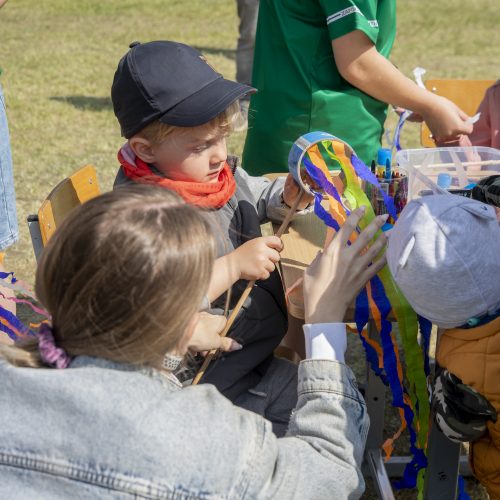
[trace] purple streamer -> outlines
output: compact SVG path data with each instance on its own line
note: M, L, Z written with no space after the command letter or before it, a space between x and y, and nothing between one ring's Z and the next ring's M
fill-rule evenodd
M380 192L382 196L388 212L395 221L397 220L397 215L393 197L391 197L382 189L378 180L374 174L370 170L356 155L352 154L351 162L358 177L368 182L376 187Z
M307 173L311 176L315 183L322 187L325 192L336 199L340 203L342 204L342 201L337 189L327 178L323 171L320 169L304 156L303 161L306 168Z

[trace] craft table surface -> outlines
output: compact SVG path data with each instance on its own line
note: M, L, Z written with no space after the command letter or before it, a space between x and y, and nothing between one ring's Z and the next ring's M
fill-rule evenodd
M281 237L284 247L281 253L280 268L283 284L286 291L301 278L305 270L317 254L323 247L326 235L326 225L312 212L309 214L293 219L285 232ZM289 314L296 318L300 319L304 318L303 308L302 304L298 307L293 306L296 300L288 303ZM300 290L296 297L302 303L301 291ZM274 225L274 231L276 232L279 225Z

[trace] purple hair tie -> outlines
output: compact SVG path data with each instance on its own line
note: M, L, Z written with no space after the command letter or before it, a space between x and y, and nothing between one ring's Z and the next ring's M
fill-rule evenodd
M71 357L67 354L65 350L56 346L52 328L47 323L43 323L38 333L38 346L42 361L47 364L52 365L59 369L63 369L68 367L71 361Z

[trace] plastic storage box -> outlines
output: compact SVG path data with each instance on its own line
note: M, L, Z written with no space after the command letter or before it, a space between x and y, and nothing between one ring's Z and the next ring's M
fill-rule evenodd
M395 162L408 173L408 200L410 200L429 193L429 191L436 193L443 193L447 191L438 187L438 174L449 174L449 189L467 189L481 179L491 175L500 175L500 150L486 147L452 147L446 148L410 149L398 151Z

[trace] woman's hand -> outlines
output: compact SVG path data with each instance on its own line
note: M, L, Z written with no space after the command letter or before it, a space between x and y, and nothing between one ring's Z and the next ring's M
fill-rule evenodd
M288 174L287 179L286 177L283 193L283 200L285 204L291 207L295 201L297 197L303 195L297 207L297 211L303 210L310 204L314 201L314 196L308 193L304 192L296 182L291 174Z
M189 350L195 352L200 352L209 351L213 349L220 349L225 352L229 352L241 349L242 347L238 342L228 337L220 337L220 333L223 329L226 323L226 319L224 316L211 314L202 312L199 317L192 336L188 346Z
M323 323L342 322L347 309L362 288L386 264L385 255L379 255L386 245L387 238L383 233L370 248L366 249L369 243L387 219L387 215L378 216L358 236L355 242L348 246L347 242L357 226L364 213L364 207L353 211L342 227L325 250L319 253L305 272L304 281L304 291L305 319L306 323Z

